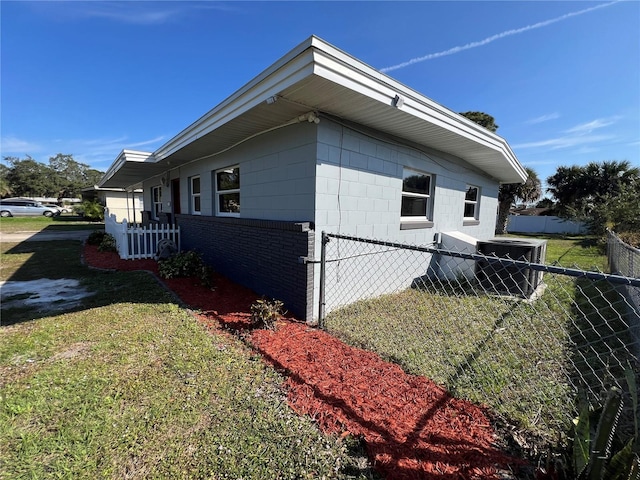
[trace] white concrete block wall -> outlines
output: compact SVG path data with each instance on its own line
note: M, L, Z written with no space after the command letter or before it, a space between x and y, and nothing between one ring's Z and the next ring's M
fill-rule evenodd
M290 126L264 134L219 155L175 169L171 172L171 178L180 178L181 213L189 212L189 177L201 175L201 215L213 215L215 190L213 172L218 169L234 165L240 165L241 185L241 216L247 218L314 222L316 229L316 258L320 256L320 231L405 243L426 245L433 242L435 233L446 231L460 231L479 239L491 238L494 233L497 202L498 184L475 170L460 159L436 152L420 150L385 139L370 136L323 117L320 124L304 123ZM400 209L402 194L402 174L405 167L433 174L434 184L432 227L402 230L400 226ZM467 183L480 188L479 221L472 225L464 225L463 217L465 192ZM411 271L411 279L402 277L402 269L398 269L398 281L408 282L428 269L427 262ZM159 177L145 183L145 206L151 210L150 186L161 184ZM164 211L171 211L170 188L163 187ZM315 280L315 304L318 298L319 269L317 265ZM363 276L370 266L364 265Z
M190 214L190 178L200 174L201 196L201 214L208 216L215 215L215 171L229 166L240 165L241 217L258 219L302 221L314 221L314 209L316 199L314 193L317 150L316 145L315 124L304 123L290 126L260 136L219 155L197 162L190 163L171 171L172 178L180 178L181 213ZM145 193L145 204L150 211L152 207L151 196L151 186L160 185L160 176L144 183ZM170 187L163 187L163 203L164 211L172 211Z
M457 231L477 239L487 239L494 236L498 189L498 183L482 174L460 159L436 152L427 152L362 133L323 118L318 126L318 140L316 178L316 257L320 257L321 241L320 231L416 245L427 245L433 242L435 234L444 231ZM402 193L402 177L404 167L432 174L435 183L432 199L432 227L401 230L400 212ZM363 296L377 295L384 291L384 285L371 286L371 277L376 275L376 257L363 257L356 261L351 261L350 279L343 274L338 277L352 290L362 284ZM426 273L431 263L430 258L425 258L409 268L414 254L394 253L394 261L401 267L395 272L384 271L386 285L404 284L408 288L415 277ZM464 215L464 200L468 184L480 188L478 221L465 226ZM319 298L319 266L316 271L314 297Z
M373 236L380 239L416 243L430 243L435 232L458 230L481 239L491 238L494 234L498 187L498 183L475 171L461 160L430 152L425 153L406 146L398 145L360 133L323 118L318 127L318 138L316 180L316 226L318 231L356 235L358 231L375 232ZM405 167L434 174L435 188L433 198L433 227L408 230L400 230L400 209L402 193L402 174ZM474 225L464 225L463 217L465 192L468 184L480 187L479 222Z

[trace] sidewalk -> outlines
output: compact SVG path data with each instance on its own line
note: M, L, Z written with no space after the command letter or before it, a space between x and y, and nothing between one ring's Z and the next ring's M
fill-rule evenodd
M87 239L92 230L72 230L68 231L58 231L24 232L8 233L0 232L0 243L13 243L25 241L41 241L64 240L74 240L83 241Z

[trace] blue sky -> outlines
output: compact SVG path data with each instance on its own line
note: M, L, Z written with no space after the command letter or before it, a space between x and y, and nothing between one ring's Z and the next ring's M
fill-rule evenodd
M454 111L479 110L495 116L500 135L506 138L523 165L533 168L543 181L560 166L607 160L627 160L640 167L640 2L632 0L613 2L582 1L356 2L75 2L4 1L0 2L1 31L1 156L30 156L44 163L57 153L73 154L76 160L105 171L123 148L154 151L306 38L314 34Z

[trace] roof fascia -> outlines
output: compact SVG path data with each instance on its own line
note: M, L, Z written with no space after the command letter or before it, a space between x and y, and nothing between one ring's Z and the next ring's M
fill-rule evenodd
M292 85L311 75L317 75L378 101L390 105L397 94L405 100L401 110L411 116L433 124L477 143L500 154L522 181L527 180L526 172L504 139L459 114L454 112L315 36L311 36L221 103L170 140L151 155L154 162L160 161L197 139L218 128ZM117 159L104 177L108 180L110 171L116 171L123 164Z
M510 166L524 182L527 177L526 171L517 159L506 140L463 116L441 105L418 92L364 63L343 51L313 36L313 46L319 48L314 52L315 68L314 73L390 106L397 94L404 100L401 110L411 115L467 138L498 152L503 156Z
M149 152L130 150L124 149L119 154L100 180L96 186L100 187L117 173L126 162L154 162L153 153Z

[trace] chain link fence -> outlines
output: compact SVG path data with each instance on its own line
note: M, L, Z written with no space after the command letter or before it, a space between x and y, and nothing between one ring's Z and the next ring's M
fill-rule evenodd
M624 242L612 231L607 231L607 254L609 262L609 270L629 277L640 278L640 250L629 245Z
M388 360L398 363L408 372L426 376L449 389L455 396L488 406L498 420L520 436L522 447L537 449L565 440L577 411L577 398L585 398L593 405L598 405L608 389L613 385L629 393L628 374L638 378L640 349L637 332L640 325L639 309L620 292L621 287L640 292L640 279L530 262L508 245L500 255L482 255L475 252L444 250L435 245L415 246L323 233L320 296L320 325L350 344L375 351ZM530 247L534 253L543 254L544 244Z

